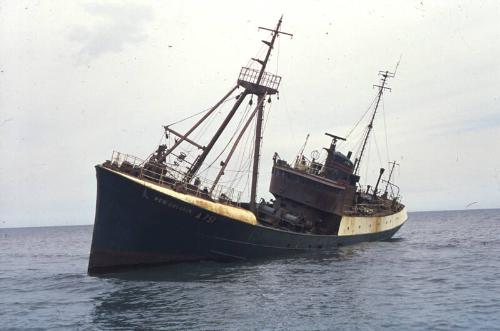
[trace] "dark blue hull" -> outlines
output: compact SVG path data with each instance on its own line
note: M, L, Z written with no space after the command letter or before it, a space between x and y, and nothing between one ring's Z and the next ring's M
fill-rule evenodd
M97 274L109 272L126 267L206 260L229 261L280 256L294 253L325 249L367 241L383 240L392 237L399 229L401 225L385 231L374 233L346 236L305 234L286 231L260 225L254 225L232 219L177 199L171 196L145 186L122 175L101 166L96 166L97 178L97 202L95 220L88 270L89 274Z

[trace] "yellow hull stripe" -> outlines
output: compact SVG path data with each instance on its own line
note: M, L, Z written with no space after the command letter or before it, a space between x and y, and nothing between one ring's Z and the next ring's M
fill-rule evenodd
M132 181L142 185L148 188L182 201L220 215L236 220L253 225L257 225L257 219L253 213L244 209L210 201L197 197L186 194L180 193L170 189L154 184L120 172L105 168L107 170L124 177Z
M407 219L407 215L406 208L403 208L402 210L394 214L385 216L362 216L343 216L341 222L338 234L340 236L344 236L376 233L392 229L403 224Z

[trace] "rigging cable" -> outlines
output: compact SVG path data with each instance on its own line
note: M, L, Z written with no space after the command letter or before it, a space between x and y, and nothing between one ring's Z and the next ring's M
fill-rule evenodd
M252 137L251 132L255 132L255 122L252 127L250 129L248 133L246 133L246 137L245 142L242 149L241 148L240 153L238 159L238 165L237 169L245 169L241 171L244 173L247 173L247 177L250 172L250 169L252 157L253 153L246 154L245 152L250 149L248 146L250 143L250 138ZM231 186L235 184L233 183L238 179L238 181L237 185L240 185L242 177L237 178L236 175L233 179Z
M231 137L222 150L212 162L204 169L198 172L200 174L204 173L206 171L212 167L219 158L225 151L230 144L237 135L238 132L246 117L249 113L249 111L251 108L248 104L243 115L240 120L236 128Z
M275 70L276 75L278 75L279 63L280 46L280 42L279 33L277 37L278 38L276 38L278 42L276 61L276 72Z
M248 192L245 192L247 188L250 173L250 169L252 162L253 149L249 155L244 154L248 148L250 138L252 135L247 131L245 134L245 143L243 144L243 148L240 148L237 163L239 163L237 169L241 169L238 171L233 173L233 176L227 181L222 183L227 183L229 187L236 187L242 194L246 194ZM249 128L253 133L255 130L255 123L254 126ZM245 180L243 186L240 184ZM235 182L238 181L239 185Z
M201 125L196 131L194 135L193 140L197 140L201 137L214 121L216 117L211 114ZM185 143L184 145L179 145L179 149L188 156L190 157L198 150L194 148L194 146L189 147L185 147ZM172 126L176 124L180 123L213 109L213 105L212 107L206 109L175 122L168 125L168 126ZM214 114L221 114L222 107L225 103L230 101L236 99L236 95L232 97L227 99L222 102L219 106L218 111ZM173 154L169 153L168 158L169 162L172 163L176 161L174 160L172 161ZM189 166L183 166L187 168L185 170L189 169Z
M366 164L365 171L365 175L364 177L365 181L365 185L367 185L368 179L368 174L370 158L371 140L369 140L368 143L368 145L366 149L366 156L365 161L366 159L365 166Z
M262 131L262 135L263 137L267 126L267 124L271 110L272 106L272 104L270 104L269 107L268 112L267 112ZM262 145L263 139L261 139L261 147Z
M382 110L384 122L385 140L386 146L387 162L388 162L392 159L390 159L388 143L388 138L386 120L386 114L384 105L384 101L382 98Z
M242 175L241 174L238 178L235 174L231 181L229 181L233 187L234 183L237 179L241 181L246 172L247 177L250 173L250 168L252 159L253 151L253 149L249 155L245 155L245 151L247 151L249 143L249 139L252 135L248 133L246 133L246 140L244 146L244 148L240 151L242 152L238 169L246 169L241 171ZM254 129L250 131L254 132L255 130L255 123L254 126L250 129Z
M347 139L357 127L360 123L365 117L368 113L374 104L377 98L377 96L375 96L371 103L359 120L358 120L354 126L345 137L347 141Z
M255 56L256 59L260 59L259 58L262 54L264 50L265 45L261 45L260 49L258 51ZM251 58L250 58L247 63L246 67L251 68L252 68L252 65L256 62Z
M372 128L373 134L373 138L375 145L379 161L379 164L381 168L383 164L382 160L376 137L376 131L373 129Z
M247 157L248 165L248 166L249 171L252 164L252 157L254 153L255 148L255 144L254 143L250 143L251 148L250 149L250 154L248 158ZM250 179L251 174L250 171L247 174L246 180L243 189L245 192L246 190L248 194L249 193L248 190ZM250 141L255 142L256 132L256 122L253 123L255 123L254 125L252 139L253 140Z
M356 152L355 154L357 158L360 155L363 143L363 142L366 138L366 136L368 133L368 127L367 127L363 130L362 135L362 139L358 140L357 145Z
M194 114L182 119L168 125L166 126L172 126L199 115L208 111L212 109L214 107L211 107ZM235 99L235 97L234 97L224 100L221 104L221 105L231 100Z

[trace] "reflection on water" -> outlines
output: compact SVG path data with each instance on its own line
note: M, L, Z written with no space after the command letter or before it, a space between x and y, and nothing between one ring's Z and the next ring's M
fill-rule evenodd
M207 281L218 282L231 281L231 278L237 278L248 273L257 272L264 267L271 264L281 265L282 264L297 264L308 265L323 264L347 259L358 251L363 250L363 245L355 247L342 247L331 251L325 250L298 254L284 258L277 258L257 259L249 261L240 261L228 263L210 262L208 261L200 262L138 268L105 275L99 277L105 279L114 279L140 281L169 281L174 282Z
M282 314L290 314L289 310L301 305L304 300L308 302L294 318L307 318L308 309L318 306L325 308L330 305L328 298L332 295L341 294L345 300L337 305L344 309L357 310L358 294L357 287L333 288L350 278L348 269L335 267L337 264L350 259L363 251L364 245L355 248L346 247L330 252L325 251L311 255L300 255L283 259L273 259L247 262L227 263L206 262L182 264L134 270L108 275L102 278L109 282L111 290L94 297L93 323L103 328L118 326L128 329L140 327L145 317L159 316L157 323L154 319L148 327L217 329L237 326L242 321L254 320L257 329L266 321ZM333 286L329 292L323 291L323 286Z

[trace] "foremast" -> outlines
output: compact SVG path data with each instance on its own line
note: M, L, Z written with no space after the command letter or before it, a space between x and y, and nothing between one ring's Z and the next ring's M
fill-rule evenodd
M268 49L264 60L262 60L251 58L255 61L261 64L261 68L257 80L255 84L257 88L252 90L252 93L258 96L256 128L254 149L253 164L251 188L250 201L250 209L255 211L256 207L256 199L258 180L260 152L262 137L262 127L264 107L264 101L267 94L274 91L268 91L268 89L262 89L261 83L263 79L266 67L277 37L280 34L292 35L288 33L280 31L282 20L282 16L278 22L276 28L273 30L261 27L259 29L267 30L272 32L272 36L271 41L262 40L262 42L268 46Z

